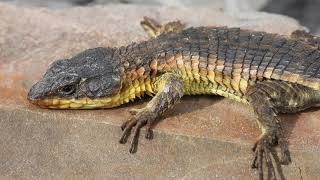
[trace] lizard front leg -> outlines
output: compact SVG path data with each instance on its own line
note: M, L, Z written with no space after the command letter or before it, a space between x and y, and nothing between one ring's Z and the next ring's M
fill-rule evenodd
M143 126L147 125L147 129L146 138L151 140L152 136L152 126L160 115L175 104L183 96L184 92L184 86L183 81L180 75L175 73L166 73L158 77L154 85L154 91L156 91L156 95L152 99L144 108L140 109L135 109L132 114L134 114L128 121L124 122L121 128L123 132L119 142L123 144L126 143L127 139L130 134L132 129L135 127L134 133L130 149L130 153L135 153L137 149L138 141L140 130Z

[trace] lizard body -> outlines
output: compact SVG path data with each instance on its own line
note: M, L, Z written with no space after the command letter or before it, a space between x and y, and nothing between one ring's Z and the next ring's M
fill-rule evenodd
M123 133L120 142L125 143L131 130L136 126L130 152L135 152L138 140L140 128L147 125L147 139L152 137L151 127L162 113L172 106L184 95L209 94L223 96L252 106L256 112L262 133L254 147L255 156L252 167L259 169L259 178L264 179L262 161L266 161L268 172L268 178L275 178L275 171L270 156L272 149L276 144L280 145L282 158L280 163L287 165L290 161L290 155L282 131L277 114L282 113L294 113L310 107L318 106L320 102L320 52L317 38L303 34L297 33L291 37L287 37L275 34L223 27L201 27L184 29L184 25L179 22L172 22L162 26L147 18L141 23L146 31L150 33L153 38L149 40L117 48L96 48L87 50L67 60L60 60L53 63L42 79L32 87L27 98L33 103L45 108L72 109L113 108L147 94L155 97L144 108L132 111L133 117L122 125Z

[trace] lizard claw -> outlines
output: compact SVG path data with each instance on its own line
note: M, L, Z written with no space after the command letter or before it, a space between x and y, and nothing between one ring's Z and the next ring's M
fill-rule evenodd
M119 141L121 144L125 144L126 143L128 138L131 133L132 129L135 127L133 134L133 138L131 144L131 146L129 150L130 153L135 153L137 150L138 141L141 128L147 124L148 124L147 129L146 136L144 136L148 139L152 139L153 135L153 133L151 127L151 123L149 123L155 119L153 115L148 110L144 109L135 109L136 114L131 118L127 121L122 124L121 128L123 132L121 137Z

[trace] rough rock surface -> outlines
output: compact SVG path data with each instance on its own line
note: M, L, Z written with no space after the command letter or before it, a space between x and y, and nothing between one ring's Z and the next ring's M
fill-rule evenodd
M301 28L294 20L280 16L261 13L239 14L237 18L226 15L222 12L204 8L190 9L122 5L101 7L79 8L64 10L33 9L19 8L0 2L0 152L0 177L29 178L43 178L51 176L57 178L79 178L148 179L152 177L159 179L235 179L256 177L256 172L250 169L250 163L252 156L250 149L253 142L259 133L252 110L247 106L219 97L198 96L184 98L182 102L164 116L163 120L156 127L154 140L150 141L141 138L138 152L133 155L128 152L129 146L118 144L118 140L121 133L119 125L130 116L128 110L132 107L138 107L144 104L144 100L121 107L108 110L79 111L75 110L48 110L35 107L27 102L26 95L31 85L39 79L50 62L57 59L71 56L82 50L98 46L118 46L147 39L146 35L138 25L143 16L149 16L165 21L180 19L192 26L202 25L239 26L244 28L289 34L294 30ZM316 110L283 116L284 124L292 153L293 163L283 169L288 179L315 179L320 177L320 123L319 119L320 111Z

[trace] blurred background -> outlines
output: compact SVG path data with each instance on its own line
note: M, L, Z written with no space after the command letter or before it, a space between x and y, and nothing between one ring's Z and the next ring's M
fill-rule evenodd
M1 1L11 2L12 3L23 6L29 6L46 7L54 9L61 8L68 8L74 6L89 6L101 4L120 3L125 4L158 5L177 6L181 7L196 6L211 6L215 10L218 8L229 13L236 13L240 11L264 11L268 12L281 14L289 16L294 18L298 20L303 25L309 28L312 33L320 35L320 13L318 12L320 9L320 0L0 0Z
M292 17L296 19L303 25L309 28L312 33L320 35L320 13L318 12L320 9L320 0L0 0L16 4L16 5L27 6L46 7L54 9L63 8L67 8L75 6L90 6L102 4L116 3L127 4L156 5L154 6L160 5L185 7L192 6L212 6L213 9L217 9L218 6L220 9L229 13L235 13L241 11L262 11L281 14L286 15Z

